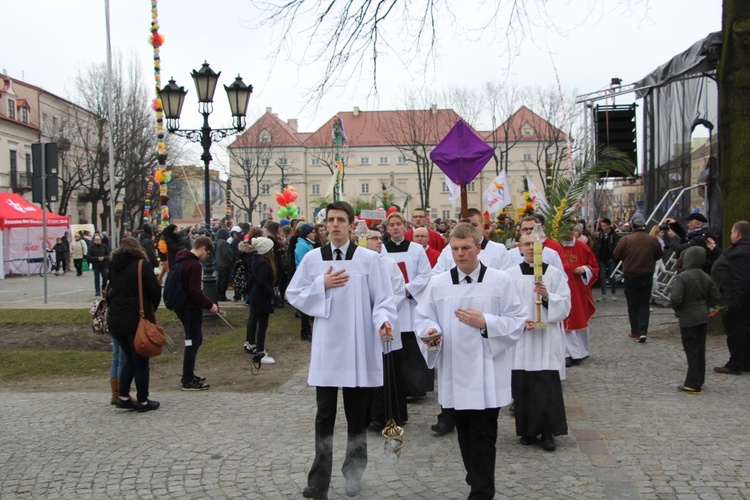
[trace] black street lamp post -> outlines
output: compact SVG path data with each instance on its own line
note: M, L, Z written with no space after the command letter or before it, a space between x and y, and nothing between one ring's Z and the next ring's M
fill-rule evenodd
M204 62L200 70L194 70L191 74L194 81L199 100L199 111L203 117L203 126L199 129L179 129L179 121L182 108L187 91L177 85L173 79L159 92L167 122L167 128L170 133L186 138L191 141L201 144L203 151L201 158L204 163L204 179L205 187L204 196L205 224L208 232L211 228L211 206L209 166L212 159L210 148L213 142L217 142L229 136L237 134L244 131L247 106L254 87L245 85L239 75L230 86L224 86L228 97L233 119L233 127L214 129L210 127L208 119L213 110L213 97L221 72L217 73L212 70L207 62ZM203 290L215 304L218 301L212 256L204 261Z
M256 205L256 210L258 211L259 217L258 221L259 225L263 220L263 217L266 212L268 208L268 205L264 203L258 202Z

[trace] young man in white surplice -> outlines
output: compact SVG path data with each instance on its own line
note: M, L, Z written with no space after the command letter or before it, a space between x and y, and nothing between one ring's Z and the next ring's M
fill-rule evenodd
M305 498L327 498L332 469L333 434L336 415L338 388L343 387L343 399L348 428L346 454L342 470L346 483L346 495L357 495L361 488L360 483L367 461L366 426L370 388L383 385L382 338L392 336L391 324L398 318L390 278L377 253L351 243L350 236L354 226L354 214L351 206L344 202L334 202L327 206L326 223L330 243L305 254L286 291L290 304L314 319L308 384L316 387L317 412L315 422L315 456L303 494Z
M526 313L512 279L505 271L489 268L479 261L482 237L473 226L467 223L460 223L452 230L449 245L456 266L432 278L417 306L417 333L422 337L442 332L441 339L423 339L422 351L429 367L438 366L438 401L444 409L454 409L455 422L461 454L467 472L466 480L471 489L470 498L493 498L495 491L494 480L498 418L499 408L511 403L511 348L519 338L525 325ZM427 345L439 345L439 349L428 349Z

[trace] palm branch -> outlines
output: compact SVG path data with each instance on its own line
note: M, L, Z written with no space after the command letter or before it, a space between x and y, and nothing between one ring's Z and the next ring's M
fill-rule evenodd
M590 184L608 173L617 173L630 177L635 176L635 166L629 158L621 151L606 147L600 149L598 155L586 154L583 162L577 165L572 172L568 170L560 172L556 175L546 193L546 204L541 204L538 210L544 217L547 236L556 241L560 241L567 236L568 229L574 220L581 198ZM595 157L595 161L587 160Z

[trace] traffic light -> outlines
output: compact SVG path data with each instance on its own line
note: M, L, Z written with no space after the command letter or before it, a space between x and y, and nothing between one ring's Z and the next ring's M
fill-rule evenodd
M32 144L32 170L33 174L32 183L32 199L34 203L43 203L42 188L42 164L46 173L46 180L45 193L47 202L56 202L59 194L58 159L58 146L56 142L46 143L47 144L37 143ZM41 152L44 151L44 160Z
M628 105L595 106L596 137L597 151L605 147L613 148L622 152L637 166L637 159L635 104ZM618 172L612 172L606 177L623 177L624 175Z

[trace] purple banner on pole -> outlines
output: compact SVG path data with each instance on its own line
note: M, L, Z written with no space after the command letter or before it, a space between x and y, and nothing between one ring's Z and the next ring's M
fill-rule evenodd
M432 161L449 177L451 181L458 185L470 183L481 171L493 155L495 150L491 147L462 121L458 121L443 139L430 154Z

